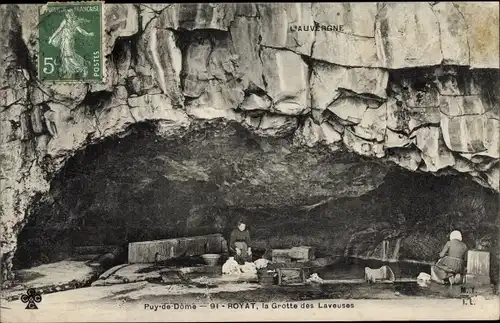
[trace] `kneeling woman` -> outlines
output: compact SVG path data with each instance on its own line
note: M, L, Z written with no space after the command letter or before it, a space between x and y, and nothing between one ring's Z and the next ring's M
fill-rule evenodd
M252 253L250 245L250 234L243 220L240 220L236 228L231 232L229 244L230 250L233 255L235 260L240 264L244 264L246 262L251 262L252 256L251 258Z
M450 235L450 240L445 245L440 253L440 258L435 265L431 267L431 279L441 284L445 284L445 280L449 280L450 284L461 282L461 274L465 263L464 259L468 249L465 243L462 242L462 237L460 231L453 231Z

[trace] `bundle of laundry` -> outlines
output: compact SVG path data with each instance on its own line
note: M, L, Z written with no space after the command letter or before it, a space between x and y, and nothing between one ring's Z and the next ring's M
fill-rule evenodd
M429 284L431 280L431 275L422 272L418 275L417 280L417 284L422 287L428 287Z
M245 264L243 265L239 265L240 269L243 274L251 274L249 275L257 274L257 270L256 265L252 262L245 262Z
M236 260L234 260L234 257L229 257L229 259L223 264L222 269L222 273L226 275L237 275L241 274L240 266Z
M257 260L254 263L257 269L267 268L266 267L268 266L269 262L270 261L264 258L261 258Z
M319 277L317 273L314 273L310 275L310 276L307 280L307 282L314 282L319 283L323 282L323 279L320 277Z

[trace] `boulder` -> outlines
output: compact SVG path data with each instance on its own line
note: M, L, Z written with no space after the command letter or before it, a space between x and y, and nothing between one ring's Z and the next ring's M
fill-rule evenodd
M346 121L351 124L356 124L360 123L366 111L369 107L369 103L365 99L358 97L341 97L333 102L328 106L328 110L332 112L341 119Z
M375 109L369 107L364 113L360 123L354 126L354 131L357 136L369 140L374 140L380 142L384 141L385 137L386 127L387 122L386 121L387 114L386 109L386 105L383 104L379 107Z
M309 147L313 147L317 145L321 140L321 129L319 125L314 122L311 118L308 118L299 128L295 133L294 143L298 145L303 145Z
M342 93L343 89L354 93L362 95L362 94L374 96L383 99L387 98L386 91L388 80L388 74L385 70L370 68L348 68L341 66L317 62L312 65L311 86L311 96L313 109L325 110L329 104L336 100Z
M402 133L396 132L388 128L386 128L385 133L384 143L384 147L390 148L399 147L405 147L410 146L411 142L408 136Z
M419 152L415 150L407 148L395 148L391 149L390 148L387 158L391 161L402 167L411 171L415 171L419 168L422 158Z
M341 141L342 137L340 133L335 130L334 127L327 122L324 122L318 125L309 117L304 123L295 133L294 142L299 145L303 145L309 147L313 147L318 144L324 144L334 150L338 148L335 144Z
M490 170L485 173L486 175L488 184L493 188L493 189L498 191L500 188L500 166L497 164L496 166L491 168Z
M267 111L269 110L272 104L272 100L266 95L260 95L253 93L251 93L251 94L245 97L245 98L238 108L245 111L252 111L256 110Z
M228 83L237 79L239 80L243 75L238 69L239 66L238 61L239 56L235 53L233 43L230 34L225 33L220 36L211 37L210 42L213 43L212 49L206 63L208 66L208 72L211 76L211 78L221 82Z
M265 114L259 117L247 116L243 121L245 126L246 126L257 134L263 136L283 136L292 133L297 127L297 119L293 117L287 116Z
M330 146L337 143L341 141L342 139L341 133L343 132L343 129L341 130L330 122L324 122L320 124L321 132L322 133L321 142L325 144Z
M343 142L347 148L359 154L364 156L381 158L385 156L385 152L383 148L383 144L362 139L354 134L351 130L345 129L343 137Z

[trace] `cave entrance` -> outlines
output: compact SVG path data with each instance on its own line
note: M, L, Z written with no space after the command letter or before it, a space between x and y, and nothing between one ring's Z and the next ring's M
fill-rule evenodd
M138 125L126 138L111 138L76 153L65 165L52 181L50 192L39 201L18 237L18 246L14 261L14 270L73 258L75 248L97 246L126 246L130 242L219 233L227 235L241 216L247 218L256 250L287 248L301 245L314 246L319 256L371 258L382 260L397 260L434 261L451 230L461 230L468 247L496 251L498 219L498 195L463 176L434 176L429 174L408 172L398 167L366 159L344 151L302 150L293 149L290 138L274 139L256 137L235 123L222 127L209 125L180 139L166 139L158 136L146 125ZM120 261L127 262L125 251Z

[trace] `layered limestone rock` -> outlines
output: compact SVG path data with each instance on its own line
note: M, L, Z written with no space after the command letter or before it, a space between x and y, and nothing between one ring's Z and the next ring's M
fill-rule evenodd
M357 67L376 67L381 66L380 56L377 52L375 33L375 24L379 5L376 3L333 3L329 4L312 4L313 20L320 25L320 30L316 31L312 51L312 58L334 64ZM334 32L328 30L328 26L334 27L342 25L342 31L337 27L340 32ZM321 26L327 27L324 30Z
M325 149L334 156L344 150L418 172L467 174L487 188L499 191L499 149L498 4L472 3L456 4L448 3L274 4L106 4L104 41L107 77L103 84L46 84L39 81L36 74L37 38L36 8L32 5L4 5L0 7L0 57L4 67L0 72L0 136L2 244L2 278L9 278L17 234L24 224L32 206L49 188L51 179L76 152L109 137L126 137L132 125L145 124L166 138L179 138L197 129L200 121L227 123L231 121L238 123L257 136L291 138L294 144L290 149ZM344 189L335 196L351 193Z

